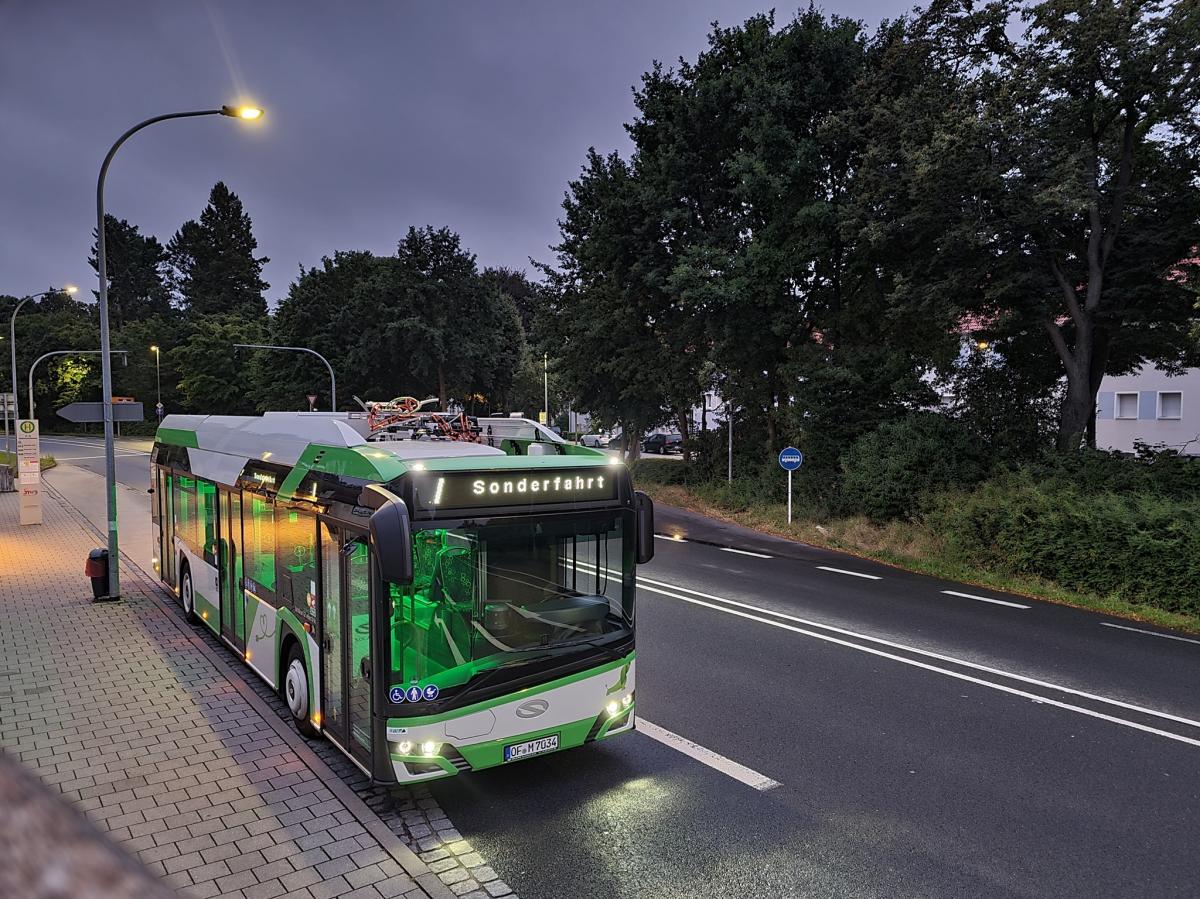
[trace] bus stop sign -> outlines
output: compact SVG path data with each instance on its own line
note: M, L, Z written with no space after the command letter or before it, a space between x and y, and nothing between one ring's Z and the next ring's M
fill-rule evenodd
M789 472L797 470L803 463L804 458L802 452L793 447L787 447L780 452L778 461L781 468Z

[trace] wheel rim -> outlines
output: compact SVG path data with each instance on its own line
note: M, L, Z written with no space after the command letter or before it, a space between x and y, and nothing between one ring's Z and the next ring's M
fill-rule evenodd
M190 574L184 574L182 581L182 587L181 591L184 610L190 614L193 610L193 596L192 583Z
M308 711L307 682L305 669L302 662L298 659L294 659L289 666L285 680L285 697L292 715L299 720L306 720Z

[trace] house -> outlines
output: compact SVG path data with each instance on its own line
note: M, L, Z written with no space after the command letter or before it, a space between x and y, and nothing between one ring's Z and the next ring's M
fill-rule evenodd
M1096 448L1132 453L1136 442L1165 446L1189 455L1200 456L1200 368L1185 369L1183 374L1174 376L1147 364L1133 374L1118 376L1105 376L1097 395Z

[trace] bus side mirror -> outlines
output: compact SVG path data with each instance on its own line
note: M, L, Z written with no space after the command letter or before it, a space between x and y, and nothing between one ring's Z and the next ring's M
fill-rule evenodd
M637 525L636 542L636 560L638 564L645 564L651 561L654 555L654 509L653 502L649 496L641 491L636 491L634 495Z
M369 527L376 565L383 581L403 586L411 583L413 579L413 550L410 519L407 507L400 498L391 498L373 512L369 520Z

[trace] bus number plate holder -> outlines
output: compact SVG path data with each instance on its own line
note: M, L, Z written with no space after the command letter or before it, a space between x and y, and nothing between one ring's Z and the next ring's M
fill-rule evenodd
M554 751L559 748L559 734L554 734L521 743L504 746L504 761L507 762L520 760L532 756Z

